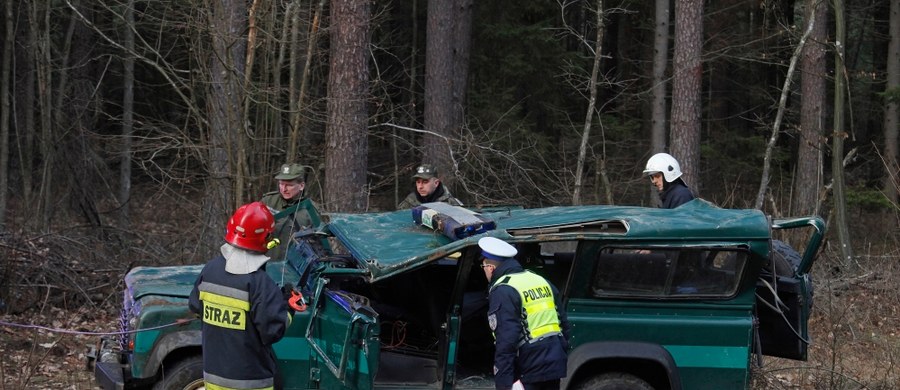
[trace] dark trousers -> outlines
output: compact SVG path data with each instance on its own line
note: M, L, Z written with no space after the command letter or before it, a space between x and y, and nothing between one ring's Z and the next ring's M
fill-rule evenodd
M555 379L557 380L552 380L540 382L530 383L523 383L524 389L527 390L560 390L560 379Z

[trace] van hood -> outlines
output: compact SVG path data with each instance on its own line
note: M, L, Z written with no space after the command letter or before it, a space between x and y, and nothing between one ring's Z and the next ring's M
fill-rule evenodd
M198 265L159 267L136 267L129 271L125 277L126 289L135 301L146 296L163 296L187 299L204 265ZM295 271L286 271L291 268L283 261L269 262L265 264L267 274L280 286L286 283L297 283L298 277Z
M189 266L153 267L134 267L125 277L126 287L135 301L145 296L153 295L188 298L194 284L204 265L191 265Z

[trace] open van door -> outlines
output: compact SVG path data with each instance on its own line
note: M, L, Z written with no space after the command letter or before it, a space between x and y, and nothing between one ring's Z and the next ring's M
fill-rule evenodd
M328 275L322 275L317 279L306 337L311 349L310 360L310 382L319 382L317 387L325 389L340 388L369 389L373 387L375 375L378 369L379 353L379 326L376 313L370 306L366 297L342 291L333 291L326 287Z
M782 230L809 227L814 228L802 255L786 243L773 240L770 252L770 266L763 270L757 282L757 296L756 313L758 320L759 351L764 355L800 360L806 360L809 341L808 321L813 302L813 285L809 272L821 245L825 232L825 222L817 216L791 219L775 220L771 227L776 230Z

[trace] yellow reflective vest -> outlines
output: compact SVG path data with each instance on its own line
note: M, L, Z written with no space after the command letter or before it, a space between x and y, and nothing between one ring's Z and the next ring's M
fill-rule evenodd
M549 283L542 277L529 271L525 271L507 275L497 280L490 290L502 285L507 285L514 288L518 293L520 297L524 314L523 325L525 332L525 341L532 342L548 335L557 335L561 333L561 329L553 294Z

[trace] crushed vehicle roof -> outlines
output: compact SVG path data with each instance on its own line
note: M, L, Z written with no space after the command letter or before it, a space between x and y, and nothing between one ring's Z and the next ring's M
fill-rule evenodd
M594 205L586 206L566 206L530 209L512 209L488 212L481 214L496 222L496 229L482 234L454 241L428 228L415 224L410 210L379 213L355 214L331 214L326 229L339 239L343 245L363 266L368 267L373 282L409 268L442 258L475 243L480 237L493 236L513 242L534 240L533 235L542 235L544 240L563 240L587 237L614 236L630 239L667 239L678 238L700 240L767 240L770 235L769 222L761 211L753 209L722 209L700 198L673 209L663 209L643 207Z

